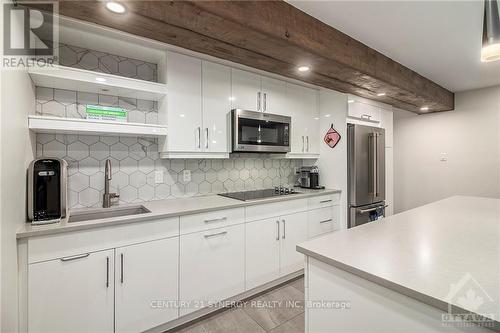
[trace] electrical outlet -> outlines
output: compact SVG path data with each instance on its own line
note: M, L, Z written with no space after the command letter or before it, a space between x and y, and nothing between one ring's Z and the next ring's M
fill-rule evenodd
M186 182L190 182L191 180L191 170L184 170L183 173L183 181Z
M155 177L155 184L160 184L164 183L164 176L163 171L155 171L154 175Z
M440 155L440 161L443 162L447 162L448 158L447 154L446 152L442 152Z

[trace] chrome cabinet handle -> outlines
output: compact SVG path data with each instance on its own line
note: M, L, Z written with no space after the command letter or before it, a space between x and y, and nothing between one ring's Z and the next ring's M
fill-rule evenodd
M88 257L91 254L89 253L84 253L86 254L82 254L73 256L63 257L59 259L64 262L80 259Z
M261 92L258 92L257 95L257 110L260 111L261 109Z
M306 136L306 151L309 152L309 138L310 137Z
M331 218L326 220L320 221L318 222L320 223L325 223L330 222L333 220Z
M206 137L205 148L208 149L209 147L209 130L210 129L206 128Z
M210 223L218 221L223 221L227 219L227 217L220 217L222 218L218 218L212 219L204 220L205 223Z
M285 219L282 220L283 224L283 235L282 239L285 239L286 237L286 223Z
M304 152L305 146L305 138L306 137L302 136L302 152Z
M223 232L216 233L207 235L204 235L205 238L216 237L214 236L219 236L227 234L227 231L223 231Z
M201 148L201 127L199 127L197 128L198 134L198 142L197 147L200 148Z
M267 111L267 93L262 94L264 95L264 111Z
M366 114L362 114L361 117L362 119L366 119L371 120L371 117L373 116Z
M277 235L276 240L278 241L280 238L280 227L279 220L276 221L277 227Z
M124 257L123 253L120 254L121 268L121 276L120 280L123 285L124 279L124 266L123 268L124 262Z
M109 257L107 257L106 260L106 288L109 288Z
M325 203L332 202L332 199L328 199L330 200L325 200L319 202L321 203Z

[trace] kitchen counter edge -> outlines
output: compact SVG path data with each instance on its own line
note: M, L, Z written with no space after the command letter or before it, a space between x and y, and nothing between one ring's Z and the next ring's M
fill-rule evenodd
M157 200L148 202L122 205L113 207L122 207L142 205L151 211L151 213L110 218L88 221L67 223L68 217L58 223L42 225L33 225L27 222L17 233L15 238L19 239L63 233L85 230L153 220L201 213L220 210L244 207L262 204L274 203L287 200L294 200L337 193L341 193L341 190L334 189L310 190L300 189L300 194L275 197L258 200L244 201L228 198L217 195L212 195L173 199ZM174 207L181 203L190 204L190 200L195 208L188 208L176 210ZM201 206L196 203L201 200L208 201L211 199L220 202ZM167 204L171 208L161 208L157 208Z

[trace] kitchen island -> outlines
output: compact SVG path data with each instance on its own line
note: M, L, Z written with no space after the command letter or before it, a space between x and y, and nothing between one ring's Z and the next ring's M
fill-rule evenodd
M333 233L298 244L297 250L306 256L305 282L306 312L306 332L427 332L487 332L491 330L500 331L500 199L456 196L354 228Z

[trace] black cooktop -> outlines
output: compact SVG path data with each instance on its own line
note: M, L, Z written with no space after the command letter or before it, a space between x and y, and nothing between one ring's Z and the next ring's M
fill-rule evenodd
M292 188L277 188L273 189L268 189L248 191L235 192L223 193L218 195L239 200L243 201L256 200L274 197L288 195L298 194L301 193L296 191Z

